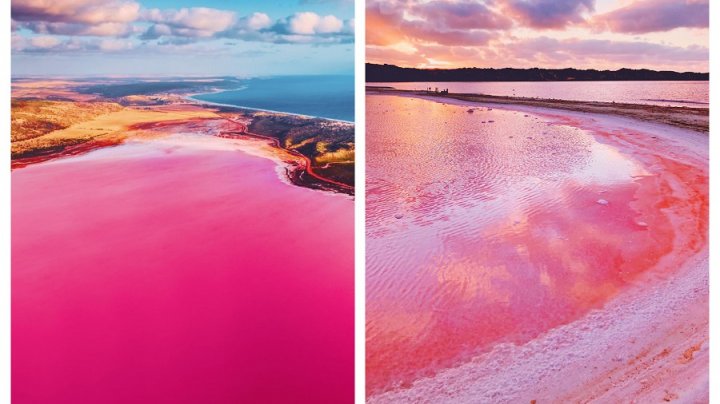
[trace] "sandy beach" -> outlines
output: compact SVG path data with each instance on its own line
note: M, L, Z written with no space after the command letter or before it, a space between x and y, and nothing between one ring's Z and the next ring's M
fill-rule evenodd
M369 403L428 403L441 402L464 403L489 402L503 403L618 402L664 402L707 403L708 387L708 268L707 226L708 192L707 187L708 163L707 112L678 108L643 106L626 107L599 103L576 103L552 100L518 100L510 98L452 94L440 96L404 91L370 89L368 97L406 97L428 101L447 109L448 120L460 113L473 117L479 125L499 124L484 117L497 109L512 113L520 119L532 119L557 127L576 128L592 135L595 140L632 159L642 174L633 181L638 184L628 205L631 210L646 213L634 222L657 234L668 233L668 249L657 253L657 261L649 264L640 260L621 271L639 270L631 276L623 275L628 281L607 295L608 300L591 308L581 316L552 327L529 339L496 343L488 350L455 362L452 366L438 367L425 376L391 389L369 391ZM616 248L625 249L637 242L629 235L604 248L609 255ZM612 205L618 196L609 192L598 196ZM369 313L368 318L376 328L380 320ZM492 283L484 294L497 289L501 283ZM527 133L529 141L542 135ZM659 212L655 219L650 218L650 212ZM529 292L535 286L526 283ZM593 198L587 208L596 204Z
M456 93L444 94L438 94L431 92L404 90L400 90L389 87L374 87L370 85L366 87L368 93L377 93L416 96L430 96L447 101L456 100L474 103L501 105L507 105L513 108L520 106L547 108L578 112L583 112L632 118L647 122L654 122L684 128L695 131L707 133L709 129L709 110L705 108L681 107L672 107L653 105L580 101L570 101L566 100L495 96L479 94L460 94Z

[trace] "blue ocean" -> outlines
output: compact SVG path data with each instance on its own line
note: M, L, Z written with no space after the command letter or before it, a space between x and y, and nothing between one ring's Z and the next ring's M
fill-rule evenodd
M242 89L197 95L193 97L198 100L247 108L267 110L347 121L354 121L354 76L284 76L243 80Z

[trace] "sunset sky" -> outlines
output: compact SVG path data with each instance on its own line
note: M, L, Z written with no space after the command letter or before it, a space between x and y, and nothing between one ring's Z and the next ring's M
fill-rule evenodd
M462 67L575 68L615 69L625 67L708 72L708 0L480 0L474 1L368 0L366 21L367 62L386 63L407 67L444 68Z
M11 0L12 72L13 76L34 75L263 75L278 74L353 74L354 8L352 0L247 0L239 1L205 0Z

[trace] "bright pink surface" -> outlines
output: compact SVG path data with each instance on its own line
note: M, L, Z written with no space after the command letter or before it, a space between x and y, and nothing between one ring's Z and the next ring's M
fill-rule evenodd
M447 105L434 101L390 96L367 97L367 325L367 395L411 387L414 382L460 364L503 343L523 344L556 327L573 321L604 304L645 272L666 276L707 243L708 180L706 162L676 144L636 130L600 131L596 125L557 116L543 116L515 111Z
M32 166L12 172L12 390L14 403L218 403L353 402L353 203L349 198L287 185L278 179L273 162L237 151L197 150L187 146L161 147L149 143L102 150L86 156Z

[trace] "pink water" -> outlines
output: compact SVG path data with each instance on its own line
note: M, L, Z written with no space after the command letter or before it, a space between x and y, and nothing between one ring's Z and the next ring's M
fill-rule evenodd
M566 81L564 82L419 82L397 83L369 83L369 85L388 86L399 89L414 90L423 90L429 87L443 89L447 88L452 93L475 93L499 96L511 96L550 99L625 103L702 108L709 108L709 81L703 81Z
M12 394L14 403L222 403L353 402L353 203L349 198L289 185L279 180L274 161L222 146L216 138L212 147L198 147L199 142L141 142L96 151L87 155L30 166L12 172Z
M516 111L468 107L406 97L371 95L367 97L367 290L367 395L411 387L414 381L458 365L500 343L522 344L598 308L647 271L669 273L707 242L707 164L677 145L640 131L603 132L574 119Z

